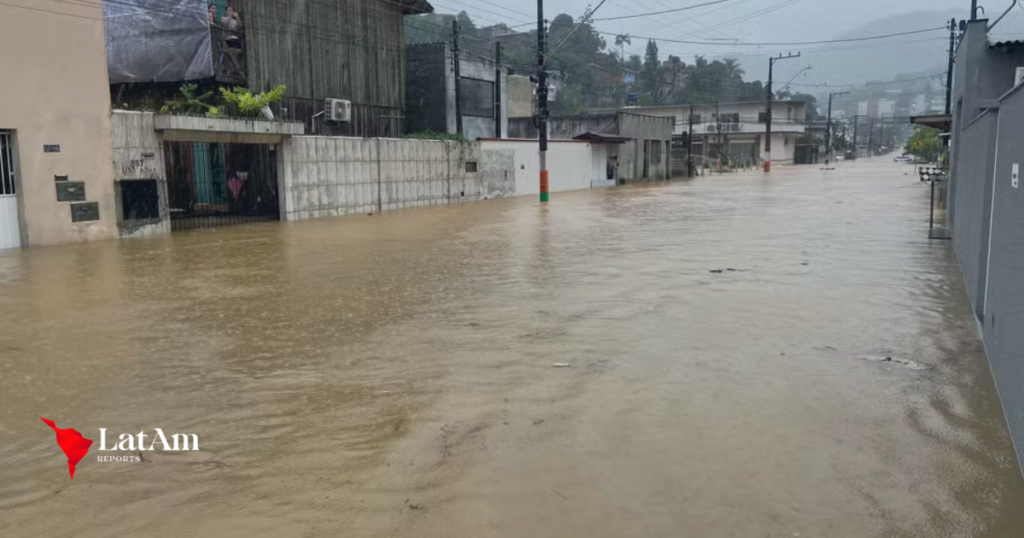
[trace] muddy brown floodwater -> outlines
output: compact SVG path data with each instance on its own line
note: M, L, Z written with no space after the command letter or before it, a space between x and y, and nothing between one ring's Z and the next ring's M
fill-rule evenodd
M556 194L545 209L529 198L408 211L385 215L182 233L163 239L76 245L0 253L0 537L18 537L692 537L1024 537L1024 486L949 244L926 241L928 193L908 167L880 161L840 165L834 172L805 167L614 190ZM101 462L98 457L129 454L98 450L101 427L111 436L155 431L197 434L201 450L142 452L141 462ZM41 416L97 441L69 479L66 459Z

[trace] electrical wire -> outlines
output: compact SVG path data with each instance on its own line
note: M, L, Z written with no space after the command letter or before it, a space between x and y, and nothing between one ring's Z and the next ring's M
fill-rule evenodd
M714 0L714 1L672 9L631 15L611 17L599 18L594 19L595 22L630 19L643 17L647 17L675 13L724 3L734 0Z
M940 30L948 30L945 26L889 34L856 38L794 42L762 42L754 43L748 42L728 43L724 43L712 41L696 41L673 39L660 38L645 36L629 36L641 39L652 40L656 42L661 42L687 44L718 46L798 46L824 44L838 43L859 42L876 40L913 35ZM608 35L614 35L608 32L598 32L599 34Z

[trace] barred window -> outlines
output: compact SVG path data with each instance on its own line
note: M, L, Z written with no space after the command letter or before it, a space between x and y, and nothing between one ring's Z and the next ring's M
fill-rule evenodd
M9 133L0 132L0 195L15 195L16 193L14 170L12 141Z

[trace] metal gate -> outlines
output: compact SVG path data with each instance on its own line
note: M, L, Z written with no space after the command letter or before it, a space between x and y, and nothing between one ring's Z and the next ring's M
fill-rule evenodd
M276 154L268 145L188 142L165 142L165 150L168 184L169 207L173 230L214 227L279 220L279 203L276 170Z
M14 161L14 153L11 133L0 131L0 249L6 249L17 248L21 246L21 241Z

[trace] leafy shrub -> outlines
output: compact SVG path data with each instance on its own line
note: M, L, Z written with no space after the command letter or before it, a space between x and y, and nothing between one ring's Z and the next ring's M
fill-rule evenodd
M237 87L232 90L221 88L221 93L225 101L228 103L234 104L240 114L247 117L259 117L264 108L281 100L284 96L286 89L286 85L279 85L271 91L261 94L253 94L249 89L241 87Z
M221 117L223 113L222 109L207 102L212 96L214 92L210 91L197 96L195 93L198 88L196 84L184 84L179 90L182 95L182 99L177 99L168 101L161 107L160 112L165 113L204 114L210 117Z

